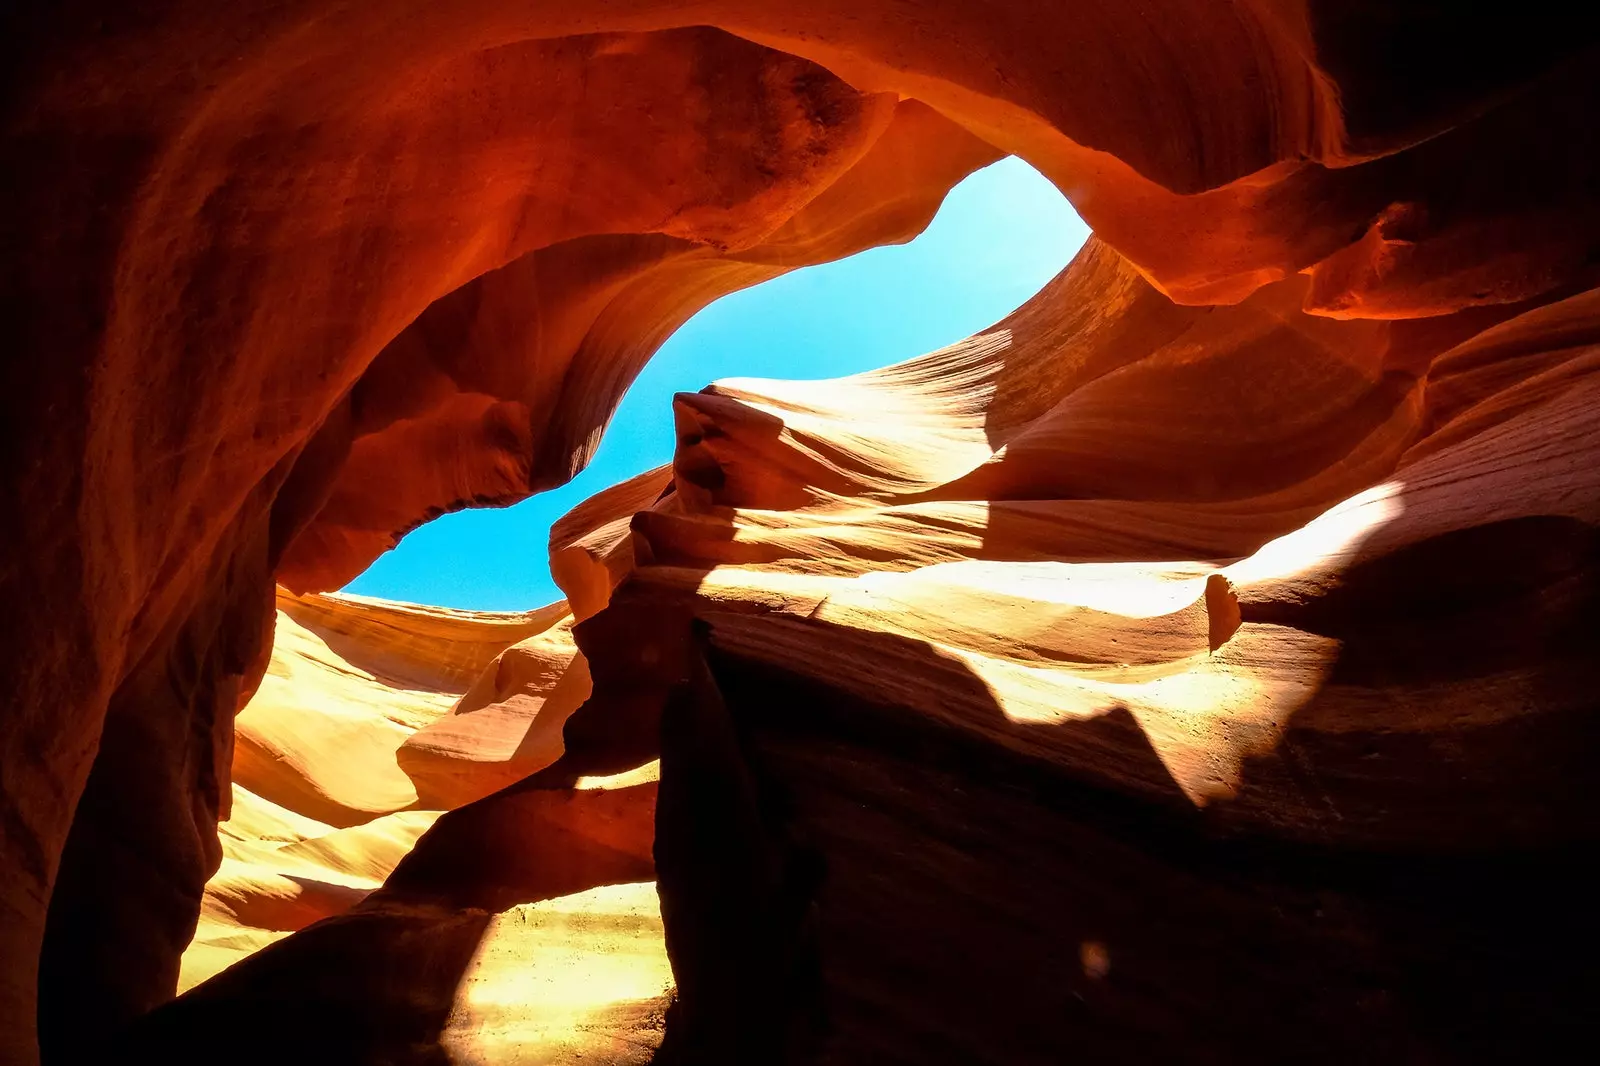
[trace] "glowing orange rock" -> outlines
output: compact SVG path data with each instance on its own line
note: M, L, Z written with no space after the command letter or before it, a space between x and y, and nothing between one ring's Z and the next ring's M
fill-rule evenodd
M1592 289L1597 217L1594 28L1488 6L1155 3L751 2L572 4L176 0L152 12L105 4L8 12L3 226L10 330L0 448L0 598L16 615L0 645L0 1058L66 1058L169 1000L210 879L223 862L230 771L352 833L433 791L464 799L478 773L512 775L555 751L521 752L555 698L564 646L504 657L471 705L448 706L520 634L415 636L401 660L428 663L397 728L353 706L360 686L302 634L284 642L329 697L315 721L285 700L237 713L269 669L275 577L302 593L335 587L413 525L448 507L509 501L566 479L586 461L617 397L665 333L711 298L790 267L911 235L960 176L1001 153L1023 154L1063 188L1104 242L1002 328L909 366L833 386L727 383L676 405L681 441L669 497L621 491L555 545L596 697L568 720L554 773L639 763L672 708L666 929L685 965L686 1038L737 1061L760 1061L718 1017L777 1024L816 1007L788 970L816 877L743 802L771 784L802 790L835 880L823 985L877 991L833 1004L857 1057L1060 1058L1059 1038L1080 1055L1164 1060L1183 1040L1197 1058L1453 1059L1521 1032L1559 1041L1577 978L1567 955L1516 965L1495 944L1520 942L1482 901L1541 920L1540 942L1588 948L1548 852L1507 883L1491 859L1590 838L1591 667L1578 627L1593 614ZM1044 761L1043 795L1080 787L1264 839L1345 850L1316 876L1358 868L1361 849L1476 851L1473 862L1408 894L1343 882L1325 909L1276 863L1214 863L1193 827L1123 839L1086 803L1020 802L969 766ZM804 743L757 737L779 769L752 779L739 738L764 690L777 722L815 705L840 711ZM879 734L935 745L921 762L880 744L852 763L827 732L873 725L872 699L899 708ZM484 916L458 914L440 863L428 905L468 959ZM1248 930L1223 945L1245 976L1230 1009L1194 990L1221 987L1204 929ZM334 902L263 894L231 912L287 926ZM286 984L327 960L319 949L274 944L259 965ZM931 928L982 982L977 994L914 950ZM1111 961L1090 992L1035 975L1085 967L1087 942ZM1331 1007L1283 975L1316 969L1356 1007ZM685 648L688 615L712 616L705 671ZM635 840L594 869L645 878ZM699 939L719 904L747 941ZM355 933L370 969L405 952ZM996 990L1053 1030L1022 1034ZM249 973L216 1001L250 1011ZM568 781L522 808L573 802ZM927 721L955 731L954 751L925 738ZM863 777L886 817L861 818ZM975 827L935 847L929 825ZM685 811L710 828L685 850ZM1511 996L1495 972L1540 979Z

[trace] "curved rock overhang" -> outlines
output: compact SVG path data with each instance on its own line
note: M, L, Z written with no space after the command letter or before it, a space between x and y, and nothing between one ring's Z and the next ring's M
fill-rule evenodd
M962 175L1007 152L1028 158L1066 193L1098 236L1066 272L1013 318L962 346L830 388L734 381L679 400L675 468L599 503L551 544L595 690L567 730L559 776L663 754L660 865L688 1042L734 1059L805 1020L786 960L800 921L734 910L749 956L705 932L708 901L789 899L788 828L717 812L763 810L751 780L783 783L825 825L858 765L898 796L973 786L984 835L1029 811L1108 865L1131 847L1062 796L1069 783L1158 809L1205 810L1205 830L1333 850L1317 871L1447 853L1496 892L1560 918L1563 849L1592 839L1594 528L1600 517L1595 446L1596 27L1540 8L1294 2L818 3L195 3L12 9L6 19L4 262L11 337L4 384L4 712L0 1037L8 1062L37 1057L36 1017L69 1050L84 1009L113 1031L170 999L218 851L237 712L267 669L276 579L300 592L338 587L412 526L448 508L521 499L581 470L618 396L664 336L711 298L791 268L913 235ZM1510 965L1463 929L1506 930L1465 906L1414 937L1392 931L1428 909L1426 891L1384 893L1355 873L1331 891L1351 919L1334 934L1266 923L1249 957L1344 962L1335 985L1359 1007L1299 1012L1273 1032L1314 1041L1376 1025L1392 1058L1473 1045L1437 1019L1449 982L1421 958ZM1163 836L1118 884L1197 878L1230 921L1316 897L1270 856L1243 890ZM821 940L872 947L888 913L934 924L959 911L959 893L922 913L871 893L870 846L823 834L839 894ZM1009 1061L987 1014L941 998L932 980L893 1000L898 1026L921 1008L951 1019L947 1045ZM992 857L1038 914L1057 853L1029 873L1021 835ZM1479 992L1488 1038L1566 1016ZM775 677L789 693L754 740L728 741L727 725ZM839 1038L871 1049L865 998L832 1005ZM1014 757L1040 780L1027 804L991 791ZM672 829L710 818L733 870ZM1231 1016L1196 1056L1237 1054L1249 1027ZM819 985L870 972L870 959L834 949ZM1185 1028L1120 1000L1121 1030ZM935 721L929 762L894 750ZM1520 891L1502 873L1516 853L1541 875ZM877 841L922 841L902 810ZM1455 886L1444 867L1411 868L1417 886ZM1251 989L1267 988L1288 962L1252 964ZM439 887L425 856L394 875ZM751 1026L708 1034L708 1021L744 1012ZM795 724L820 703L845 725ZM1580 970L1548 963L1541 995ZM1048 961L1022 954L1008 971L1025 980Z

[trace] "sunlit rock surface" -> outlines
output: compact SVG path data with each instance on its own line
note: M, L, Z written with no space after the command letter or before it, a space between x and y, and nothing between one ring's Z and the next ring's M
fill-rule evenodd
M7 7L1 224L9 344L0 391L0 599L13 613L0 647L0 1058L16 1062L127 1058L439 1062L474 1034L592 1060L779 1062L1524 1061L1566 1055L1590 1009L1597 935L1579 862L1594 845L1596 470L1596 19L1550 6L1178 0L563 4L503 0L110 4ZM1068 195L1098 235L1066 273L1009 320L948 351L840 383L725 382L677 402L674 464L595 498L552 535L552 567L571 608L507 619L319 598L441 510L511 501L563 482L586 462L617 398L668 332L714 297L794 267L914 235L961 176L1006 152L1025 156ZM614 972L561 926L594 912L593 935L631 961ZM646 888L654 876L677 1002L670 1015ZM179 984L245 958L174 1001Z
M886 370L828 382L727 381L677 399L676 491L634 518L634 569L605 611L576 630L597 685L585 714L630 720L652 696L662 708L663 782L656 852L690 1060L744 1061L777 1043L802 1061L1052 1062L1077 1052L1099 1061L1506 1060L1578 1027L1595 933L1573 879L1600 825L1592 782L1600 498L1600 304L1594 293L1452 323L1336 321L1299 312L1306 279L1284 280L1232 308L1186 309L1168 304L1094 241L1054 285L1016 316L964 344ZM650 663L675 664L651 686Z
M441 816L549 766L562 755L562 725L589 691L564 602L524 614L452 611L345 596L295 596L281 589L272 658L260 688L237 720L231 809L218 828L224 858L206 886L196 936L183 955L178 991L200 990L147 1022L134 1039L152 1055L203 1055L208 1041L244 1020L261 1001L275 1002L330 1027L328 1055L351 1060L446 1055L459 1062L645 1062L659 1044L672 984L649 855L656 772L653 761L624 776L563 781L562 788L495 796L440 823ZM314 925L303 937L257 956L261 948ZM277 1046L271 1035L257 1043L260 1055Z

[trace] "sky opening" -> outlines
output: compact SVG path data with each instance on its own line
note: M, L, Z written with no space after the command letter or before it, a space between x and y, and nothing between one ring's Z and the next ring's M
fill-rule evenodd
M876 248L840 261L806 268L719 299L688 321L665 343L624 396L589 467L570 483L507 508L467 510L443 516L415 530L346 587L345 591L397 600L483 610L526 610L561 598L549 574L547 548L550 525L574 506L602 489L671 459L674 447L671 397L728 377L799 379L831 378L883 367L954 343L995 323L1030 298L1072 259L1090 232L1055 186L1014 156L977 171L952 190L928 229L909 244Z

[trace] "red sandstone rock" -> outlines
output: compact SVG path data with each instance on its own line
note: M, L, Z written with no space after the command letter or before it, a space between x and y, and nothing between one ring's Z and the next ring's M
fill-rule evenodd
M1594 471L1595 26L1522 11L1317 3L749 3L199 3L94 5L7 10L3 246L12 345L4 361L0 594L16 620L0 643L0 1056L67 1058L88 1026L109 1034L170 998L198 915L218 913L230 763L279 796L364 830L424 787L378 757L411 743L373 719L336 732L336 716L231 721L269 667L274 575L301 591L337 586L412 525L454 505L515 500L581 468L625 384L669 330L708 299L790 267L911 235L961 174L1002 152L1023 154L1067 192L1103 241L1008 323L949 351L840 385L731 382L679 402L675 492L654 504L643 482L608 499L553 544L596 690L546 774L638 765L674 692L663 801L668 941L680 963L686 1038L752 1062L744 1032L709 1032L731 994L803 1047L815 1010L831 1010L845 1057L1025 1061L1075 1055L1283 1060L1319 1046L1341 1060L1495 1057L1509 1033L1559 1040L1573 1022L1588 931L1561 875L1561 848L1592 840ZM508 775L554 693L504 660L429 751ZM439 713L530 621L428 629L365 670L378 691L423 691ZM312 937L225 983L218 1015L173 1008L160 1038L179 1048L327 959ZM1179 813L1203 803L1206 825L1276 843L1247 863L1220 859L1194 824L1126 830L1071 792ZM355 1001L407 1002L384 917L350 941ZM484 923L435 901L420 928L470 956ZM1035 980L1092 940L1111 960L1093 988ZM233 913L287 927L335 901L261 896ZM705 919L730 898L754 949L720 948ZM711 619L710 671L685 650L685 615ZM441 863L422 893L437 901L478 875ZM1396 888L1362 872L1376 847L1407 862ZM833 880L795 858L809 826ZM962 975L1028 995L962 997ZM1307 868L1283 856L1285 841L1329 850ZM1417 857L1444 849L1466 856L1444 876ZM964 972L919 952L937 931ZM603 877L648 876L614 855ZM480 847L514 835L489 816Z
M1529 311L1431 358L1438 380L1388 368L1417 358L1381 323L1333 324L1272 305L1270 287L1238 307L1201 316L1172 341L1141 352L1124 332L1106 329L1124 365L1073 381L1070 353L1095 366L1094 333L1077 331L1080 350L1037 347L1041 304L954 350L837 382L728 382L680 399L679 493L634 521L649 560L618 593L642 611L665 597L714 620L713 645L867 699L906 708L1051 761L1067 760L1072 778L1208 808L1210 820L1325 842L1414 848L1548 844L1595 830L1588 811L1566 802L1586 773L1549 744L1582 721L1587 657L1569 642L1582 627L1590 531L1600 520L1589 394L1591 294ZM1028 389L1033 418L1008 419L1008 378L1040 381L1031 360L1041 350L1061 372L1057 397ZM1395 750L1411 737L1451 738L1453 776L1427 778ZM1072 308L1074 284L1102 295L1108 252L1090 245L1050 295ZM1447 602L1463 613L1472 588L1513 615L1489 629L1433 617ZM1479 385L1474 407L1448 397L1489 352L1522 357ZM1127 727L1084 741L1067 723L1101 721L1114 711ZM1308 394L1294 409L1247 405L1289 385ZM1432 666L1450 642L1479 649L1454 671ZM950 672L981 680L964 702ZM1542 752L1506 759L1512 736ZM1349 612L1382 603L1385 620ZM1296 767L1283 765L1288 728ZM1180 405L1211 416L1181 420Z
M1099 308L1113 327L1053 334L1043 298L985 336L898 367L835 382L725 382L679 399L678 492L635 519L637 568L580 636L603 709L608 677L635 675L640 637L619 638L612 616L669 621L686 608L708 623L711 669L691 688L658 683L664 743L656 857L689 1061L735 1062L782 1054L799 1061L1052 1062L1080 1052L1105 1061L1498 1060L1577 1039L1593 935L1571 881L1595 832L1592 619L1600 550L1600 461L1593 292L1503 317L1425 330L1308 318L1268 288L1149 343L1114 327L1119 300L1073 300L1074 287L1104 295L1108 253L1091 245L1051 292L1060 309ZM1252 408L1247 397L1305 388L1300 405ZM1031 362L1042 349L1059 359L1055 382Z

